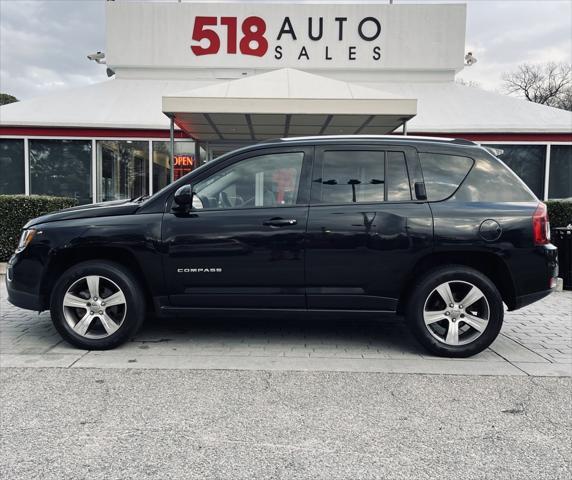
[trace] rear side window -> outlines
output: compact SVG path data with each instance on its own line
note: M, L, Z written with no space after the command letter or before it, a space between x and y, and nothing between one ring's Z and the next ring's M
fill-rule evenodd
M436 201L443 200L452 195L459 186L473 165L473 159L466 157L432 153L419 153L419 157L422 169L427 195L429 201Z
M385 166L384 165L385 155L383 151L362 151L349 150L345 151L324 151L322 174L321 178L313 181L321 184L321 203L361 203L380 202L384 201Z
M389 151L387 154L387 172L386 176L387 188L387 201L409 201L412 199L409 179L406 163L405 155L403 152Z

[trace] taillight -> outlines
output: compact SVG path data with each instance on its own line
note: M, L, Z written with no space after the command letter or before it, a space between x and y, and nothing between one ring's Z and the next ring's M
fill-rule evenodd
M543 203L539 203L539 204L533 215L533 236L535 245L544 245L550 243L550 228L547 209L546 205Z

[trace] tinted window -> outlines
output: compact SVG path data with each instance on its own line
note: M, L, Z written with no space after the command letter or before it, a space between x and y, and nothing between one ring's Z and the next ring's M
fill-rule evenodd
M473 160L467 157L449 155L432 153L420 153L419 156L426 188L428 200L433 201L443 200L453 194L463 180L473 164Z
M92 203L91 173L92 159L92 142L88 140L29 140L30 173L30 193L71 197L77 199L81 204Z
M511 170L500 161L493 157L479 158L479 159L453 198L458 201L503 202L529 202L534 200L534 196L528 190L520 178Z
M313 182L321 184L321 203L356 203L379 202L384 201L384 152L378 151L325 151L323 161L322 176Z
M407 201L412 199L408 174L407 169L405 156L403 152L387 152L387 196L388 201Z
M202 203L202 207L212 209L256 207L272 207L286 205L295 205L297 197L304 154L299 152L262 155L241 161L218 172L193 186L193 189L197 194Z
M543 198L545 170L545 165L546 145L510 145L500 144L498 145L485 145L500 149L504 152L498 156L502 161L518 175L539 198Z
M554 199L567 199L572 198L572 145L551 145L549 189L549 198Z
M23 194L25 190L24 159L24 140L10 139L0 139L0 194Z

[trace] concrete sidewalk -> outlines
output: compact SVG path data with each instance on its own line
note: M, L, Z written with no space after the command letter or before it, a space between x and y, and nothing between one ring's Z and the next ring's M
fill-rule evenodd
M339 319L329 321L280 319L262 320L227 318L149 321L131 342L115 350L103 352L92 352L75 349L63 341L52 326L48 311L38 314L18 309L7 302L5 288L0 288L0 367L11 367L208 369L219 370L271 370L375 372L472 375L572 376L572 292L558 292L527 308L507 314L502 332L491 348L470 359L445 359L431 356L418 345L399 318L362 321Z

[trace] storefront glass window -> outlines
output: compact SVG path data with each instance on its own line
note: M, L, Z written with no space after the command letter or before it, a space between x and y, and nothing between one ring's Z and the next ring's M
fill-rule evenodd
M148 194L148 176L149 142L145 141L103 140L97 142L97 164L98 172L97 201L107 201L134 198Z
M497 145L485 145L503 150L503 154L498 157L505 163L523 180L539 199L543 199L544 191L545 164L546 150L546 145L510 145L501 144Z
M169 169L170 163L170 141L158 141L153 143L153 190L155 193L170 183L170 173ZM190 141L175 141L175 162L174 179L176 180L187 173L191 171L196 167L194 146L194 142Z
M572 199L572 145L551 145L551 151L549 185L549 198L554 199Z
M0 139L0 194L21 194L25 193L24 140L14 139Z
M91 176L92 142L88 140L29 140L30 174L30 194L36 194L71 197L77 199L80 204L92 203Z

